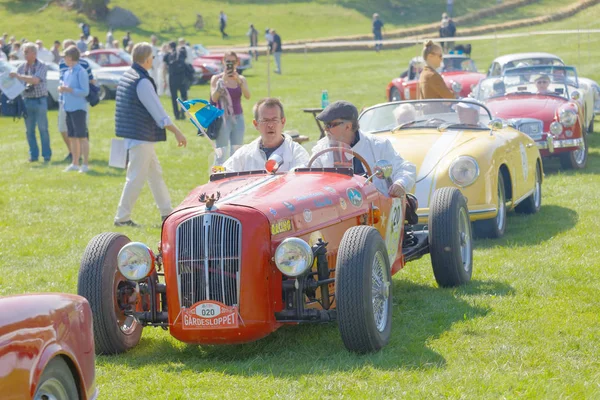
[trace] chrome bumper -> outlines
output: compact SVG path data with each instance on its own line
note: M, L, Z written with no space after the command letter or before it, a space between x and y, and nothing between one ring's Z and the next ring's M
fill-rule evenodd
M563 148L576 147L581 147L584 143L583 138L567 139L556 140L552 135L548 134L546 141L540 141L536 143L539 149L543 149L547 150L551 153L553 153L555 149Z

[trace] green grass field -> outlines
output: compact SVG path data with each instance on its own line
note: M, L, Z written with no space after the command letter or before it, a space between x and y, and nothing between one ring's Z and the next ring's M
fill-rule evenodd
M378 354L359 356L346 352L335 325L287 327L256 343L233 347L189 346L178 342L160 329L146 329L139 346L125 355L97 357L96 380L102 399L138 398L142 399L233 398L445 398L462 399L497 398L591 399L600 397L599 259L600 221L597 195L600 191L600 120L596 120L596 133L589 138L590 152L588 168L581 172L561 171L554 160L546 162L542 210L534 216L510 215L505 238L475 242L473 283L457 289L439 289L435 284L428 255L394 276L394 316L391 343ZM114 101L107 101L92 109L90 120L92 170L88 175L62 173L65 150L56 128L57 111L49 112L54 160L49 164L28 164L23 122L1 118L0 174L0 295L28 292L76 292L78 266L88 240L102 231L118 231L154 247L160 237L160 218L149 190L145 187L132 216L143 228L116 228L111 225L125 178L124 171L107 167L110 140L114 137ZM314 121L300 109L319 106L321 89L328 89L331 100L346 99L361 107L384 101L385 85L403 69L418 48L408 48L401 51L283 54L283 76L271 75L271 95L280 97L286 106L287 128L318 138ZM473 56L482 71L497 54L536 50L553 52L578 67L580 74L600 81L599 36L593 34L474 42ZM174 204L178 204L192 188L207 181L209 149L188 123L182 127L190 142L186 149L177 148L172 138L156 147ZM266 61L264 57L247 73L253 99L244 103L248 142L257 135L250 127L252 102L266 95ZM599 5L567 20L534 29L600 28ZM195 86L191 97L207 97L208 86ZM164 97L163 102L168 110L171 102Z

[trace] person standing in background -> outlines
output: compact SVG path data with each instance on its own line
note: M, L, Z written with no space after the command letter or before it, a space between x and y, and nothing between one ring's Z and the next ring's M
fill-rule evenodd
M442 39L447 37L448 35L448 25L449 19L447 13L442 13L442 18L440 24L439 33L439 37ZM444 41L440 41L443 53L446 49L446 42Z
M271 29L271 34L273 38L271 45L271 52L274 56L276 66L276 70L274 72L278 74L282 74L281 63L281 59L282 47L281 38L274 29Z
M171 202L167 187L162 175L162 169L155 152L154 142L166 141L166 129L174 134L179 147L186 146L187 140L178 127L173 124L163 107L156 93L156 87L148 72L152 67L153 62L151 44L143 42L135 45L132 52L134 65L122 76L117 89L115 119L116 136L125 138L125 146L129 154L126 180L114 220L114 226L140 226L131 220L132 209L147 180L163 221L172 211Z
M157 84L157 92L158 96L164 96L162 95L170 96L169 84L168 79L168 66L165 61L165 56L169 54L169 45L165 42L161 47L161 48L158 54L158 58L160 63L158 70L158 79L155 83Z
M456 26L453 21L452 17L448 17L447 33L447 37L450 38L454 38L454 37L456 33ZM447 52L453 49L455 44L456 43L452 40L446 42L446 50Z
M223 40L224 39L228 37L228 34L224 32L227 24L227 18L226 14L222 11L220 11L219 21L220 31L222 35Z
M375 50L378 52L382 47L382 29L384 25L383 21L381 21L381 20L378 13L374 13L373 15L372 26L372 30L374 35L375 45Z
M454 99L455 97L454 93L447 87L442 77L437 71L441 64L443 59L443 52L441 46L429 41L425 43L422 53L422 57L426 64L419 78L419 82L417 92L417 99Z
M47 65L37 59L37 46L33 43L29 42L24 44L23 51L26 62L19 66L16 72L10 72L9 77L18 79L27 85L26 89L22 94L24 101L27 115L24 119L27 139L29 146L29 162L34 162L38 161L39 153L35 132L36 124L39 131L42 150L42 156L45 162L50 162L52 154L50 144L47 114L47 98L48 94L46 76L47 78Z
M152 67L150 71L149 70L150 75L157 86L159 82L159 72L160 66L162 62L159 55L160 49L157 44L158 42L156 35L152 34L150 38L151 42L153 61Z
M64 170L65 172L76 171L83 173L88 172L89 144L87 122L87 102L86 97L89 93L89 79L87 71L79 64L80 53L76 46L71 46L65 49L64 56L64 62L68 68L62 76L58 90L61 94L62 107L65 111L68 136L70 141L70 148L72 152L72 163ZM80 154L84 161L80 167L79 163Z
M114 39L113 35L112 28L109 27L109 28L106 35L106 42L105 48L112 48L113 46Z
M100 45L98 37L93 36L92 41L90 46L90 50L96 50L100 49Z
M123 36L122 43L123 47L122 48L126 50L131 41L132 41L130 32L128 31L124 37Z
M187 55L184 47L177 48L177 45L174 41L169 43L170 52L165 56L164 61L167 65L168 73L168 81L171 97L174 115L177 120L186 118L180 110L177 100L179 91L182 100L187 100L187 88L185 80L185 63Z
M453 16L453 8L454 0L447 0L447 13L450 18Z
M91 34L91 33L89 24L88 24L84 22L80 24L80 26L82 31L82 35L83 35L86 42Z
M254 53L254 58L257 62L258 58L258 52L257 48L258 44L258 32L255 28L253 24L250 24L249 29L248 33L247 31L247 36L249 37L251 50L250 49L249 53L251 57L252 57Z
M77 49L81 52L79 53L84 53L88 50L88 46L83 34L81 36L80 34L80 39L76 44Z
M56 40L54 42L52 52L51 50L53 57L53 62L57 64L59 63L61 58L60 51L60 41Z
M54 58L53 54L47 49L43 46L43 42L40 39L36 40L36 46L38 47L37 58L42 61L46 63L50 63L53 62Z

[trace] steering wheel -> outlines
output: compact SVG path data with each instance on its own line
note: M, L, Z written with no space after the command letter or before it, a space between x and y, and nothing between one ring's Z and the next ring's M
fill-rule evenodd
M316 153L310 160L306 168L311 168L313 163L317 158L323 154L334 151L341 151L350 154L358 159L363 165L367 174L369 177L372 175L372 171L369 165L363 157L357 153L350 149L343 147L328 147Z

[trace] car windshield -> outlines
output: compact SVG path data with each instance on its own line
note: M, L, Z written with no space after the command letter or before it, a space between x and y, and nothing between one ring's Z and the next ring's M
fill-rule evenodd
M564 64L561 60L556 58L540 57L531 57L533 58L528 58L513 60L508 62L502 66L502 70L519 67L526 66L563 66Z
M440 73L441 72L449 72L458 71L473 72L477 72L477 69L473 60L469 58L463 57L450 57L446 56L448 57L444 57Z
M193 52L195 57L199 57L206 56L210 54L210 51L203 46L199 44L197 44L193 46Z
M579 84L575 68L562 66L539 66L535 67L525 67L508 69L502 77L487 78L481 81L474 91L474 97L480 101L485 101L490 98L506 96L532 95L551 95L569 99L570 92L579 87Z
M390 131L397 132L408 129L436 129L440 131L455 129L486 129L491 117L489 110L481 104L471 100L424 100L422 101L407 101L386 103L374 106L364 111L359 118L359 124L362 132L371 133L386 132Z
M133 64L133 60L130 54L122 50L120 50L119 53L119 57L125 61L129 64Z

